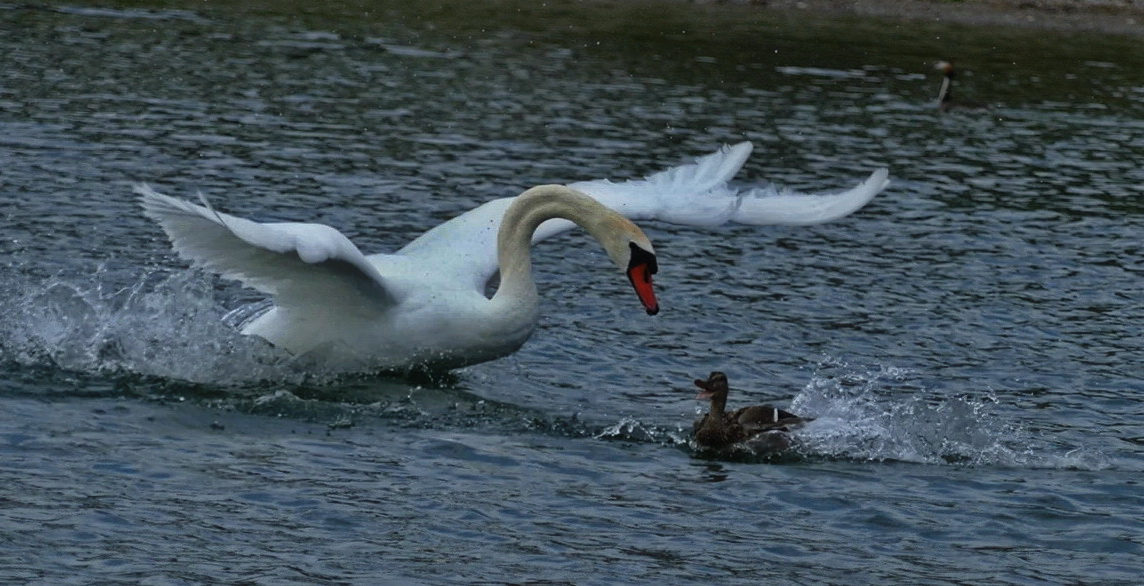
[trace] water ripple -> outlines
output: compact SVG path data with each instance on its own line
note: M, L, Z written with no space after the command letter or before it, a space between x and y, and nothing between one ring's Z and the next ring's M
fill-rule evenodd
M1139 50L1114 38L1021 36L920 24L894 32L860 21L673 21L673 9L631 16L622 2L600 19L544 29L560 11L532 5L490 17L488 3L467 3L457 20L408 3L328 3L320 13L220 3L194 11L0 5L7 84L0 88L0 414L0 474L11 555L0 564L0 581L377 582L543 581L588 583L748 581L763 575L791 583L996 581L1136 583L1142 552L1138 476L1144 468L1143 386L1139 380L1144 154ZM203 191L224 210L261 220L318 221L338 227L367 252L394 250L424 230L482 202L539 183L639 176L743 138L758 147L741 178L810 191L843 188L875 167L889 166L895 183L865 209L839 223L803 228L645 226L661 254L661 316L647 318L589 240L573 233L534 250L544 316L534 338L514 356L426 381L315 371L234 330L222 317L262 296L187 269L138 209L129 185L142 179L181 196ZM815 417L788 458L712 457L694 448L687 433L699 407L689 381L714 369L730 374L736 405L772 401ZM939 115L932 107L938 81L931 65L959 46L959 93L995 104L988 112Z

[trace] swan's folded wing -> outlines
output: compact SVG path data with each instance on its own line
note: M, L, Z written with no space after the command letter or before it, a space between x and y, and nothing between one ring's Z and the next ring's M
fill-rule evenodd
M384 279L350 240L334 228L319 224L289 223L259 223L218 212L210 208L160 194L144 184L134 187L146 215L161 225L170 238L179 255L206 269L272 295L280 307L338 304L366 312L383 311L396 302Z

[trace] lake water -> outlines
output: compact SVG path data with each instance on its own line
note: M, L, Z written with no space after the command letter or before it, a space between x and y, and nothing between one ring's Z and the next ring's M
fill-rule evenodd
M294 10L272 3L0 4L0 8L0 494L0 582L33 584L722 583L1057 583L1130 584L1144 572L1144 415L1144 57L1137 38L853 20L670 4L581 7L578 3L450 2L408 9L398 2L339 3ZM337 226L367 252L394 250L427 228L483 202L539 183L642 176L743 139L757 148L740 177L812 192L849 187L878 166L889 166L894 184L863 210L839 222L806 228L728 227L704 230L645 222L660 255L660 316L646 317L595 244L578 232L542 244L533 251L544 305L540 328L520 353L433 380L331 375L292 364L263 343L237 335L221 318L261 296L187 267L137 205L130 186L139 180L188 198L200 189L225 211L262 220L312 220ZM818 419L799 433L799 451L784 458L706 458L689 445L690 424L700 407L690 381L715 369L729 373L733 405L771 401ZM937 59L957 60L957 95L993 103L991 110L939 115Z

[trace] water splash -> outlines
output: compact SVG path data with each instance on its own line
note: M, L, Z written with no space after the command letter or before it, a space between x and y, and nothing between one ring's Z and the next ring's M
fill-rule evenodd
M129 373L217 385L234 385L270 379L283 381L298 380L302 375L291 367L289 358L258 339L243 336L222 321L225 309L216 301L211 280L198 273L182 271L172 274L151 273L127 285L117 285L111 272L99 268L92 277L54 276L38 281L22 278L10 279L0 291L0 298L8 309L0 317L0 360L27 366L47 366L72 372Z
M648 424L630 416L625 416L619 421L601 430L593 436L597 439L619 441L657 443L676 446L685 446L689 444L689 439L682 429L669 429Z
M861 370L834 362L819 365L828 372L819 371L793 401L790 410L816 418L797 432L798 450L807 456L874 461L900 461L929 464L953 464L971 466L1006 466L1028 468L1070 468L1101 469L1109 466L1107 458L1097 451L1080 448L1058 446L1033 434L1015 419L1004 414L1003 403L990 391L970 392L952 396L943 396L921 385L915 372L908 369L884 366Z

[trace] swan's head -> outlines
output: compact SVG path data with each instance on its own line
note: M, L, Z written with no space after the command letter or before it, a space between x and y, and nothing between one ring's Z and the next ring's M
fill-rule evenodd
M648 315L654 315L660 312L653 285L653 276L658 270L656 255L651 242L640 228L622 215L597 202L589 196L583 194L584 203L597 209L598 213L593 215L594 219L585 223L584 227L599 241L618 268L626 274Z
M658 314L659 308L653 286L652 277L658 270L656 257L647 238L643 237L643 244L633 240L628 243L629 252L626 264L625 272L646 311L650 315ZM618 263L621 267L625 266L622 260Z
M564 218L584 228L601 244L611 259L628 277L648 315L657 315L659 308L651 279L658 269L654 248L642 230L627 218L584 193L564 185L542 185L531 188L518 196L505 212L498 238L498 248L504 253L515 249L505 243L521 237L523 251L527 254L528 240L543 221L553 218ZM502 258L502 280L505 262Z
M696 399L705 400L713 400L717 399L726 400L729 390L729 386L727 377L723 372L715 371L709 375L708 380L695 379L694 384L702 390L696 397Z
M935 64L935 69L939 70L947 77L953 78L954 72L954 67L952 62L948 61L940 61Z

